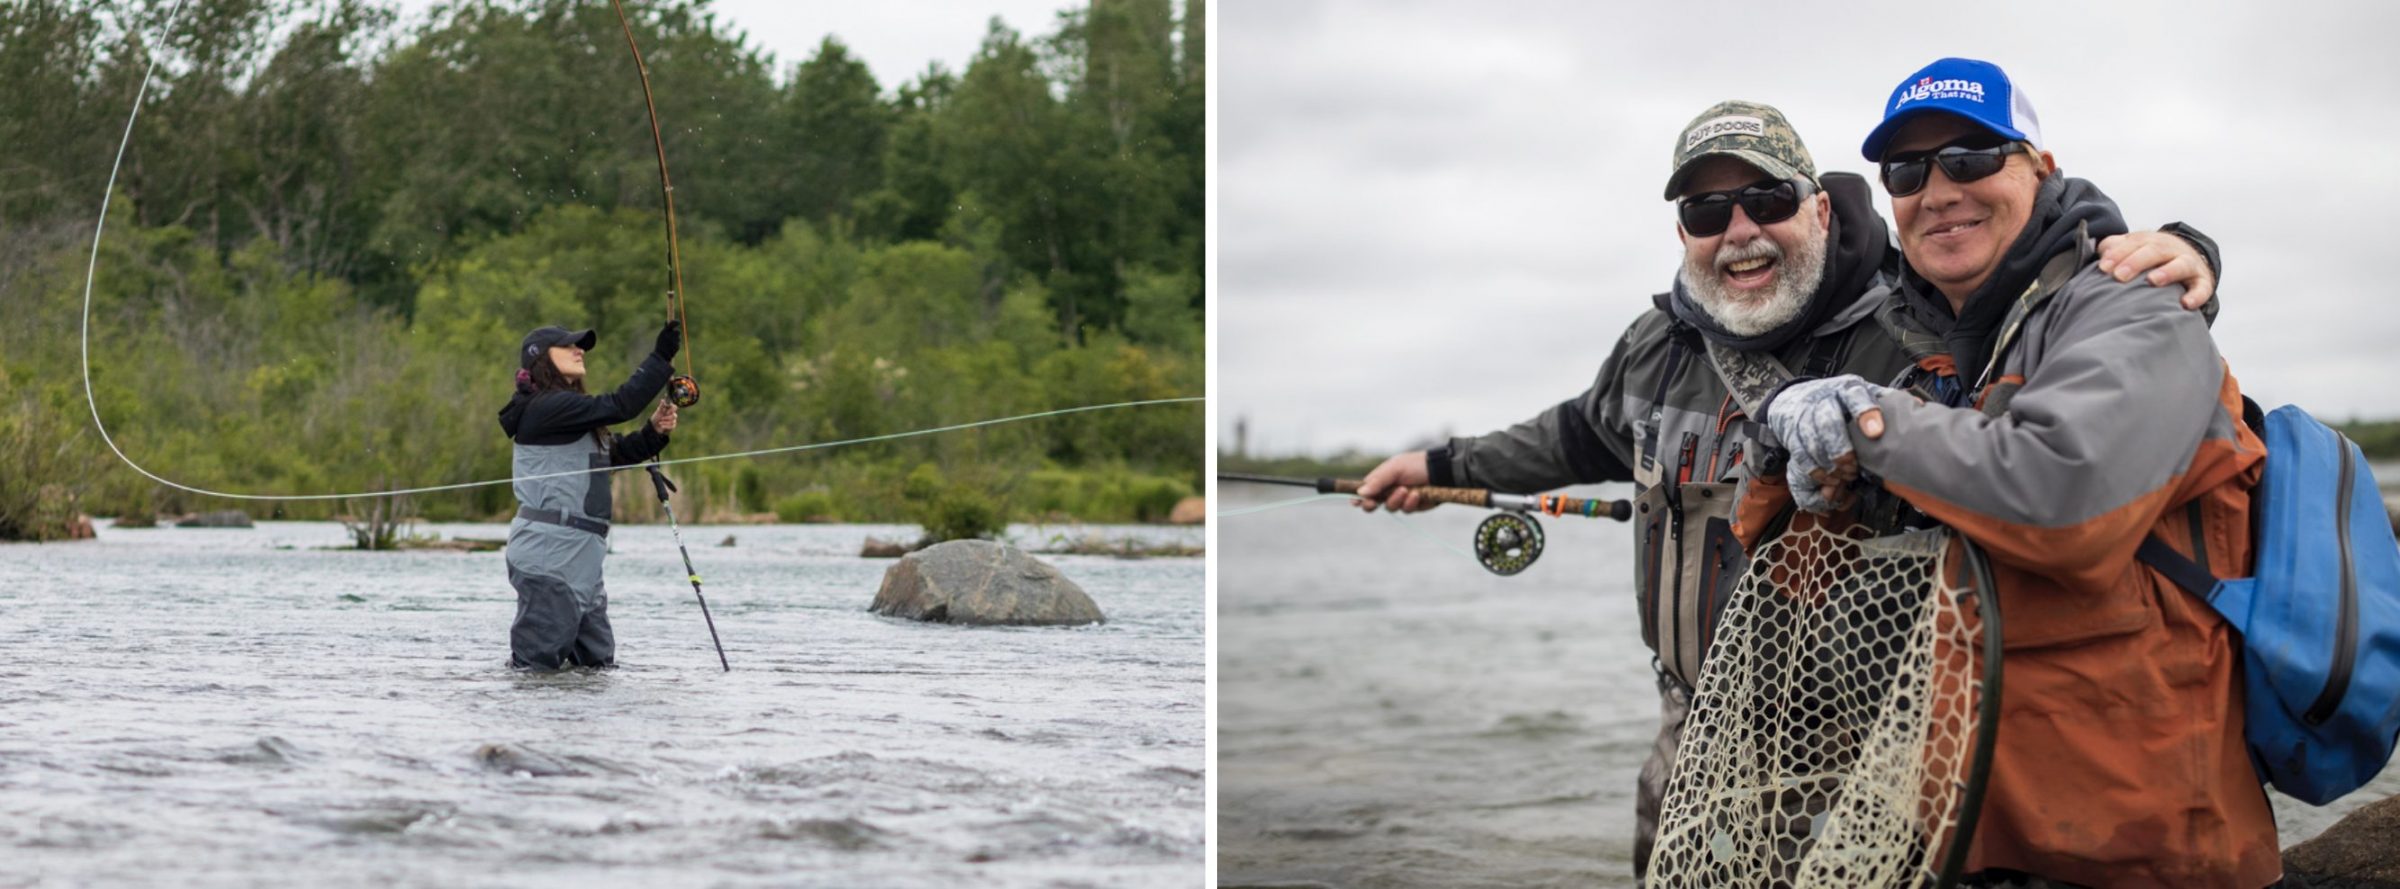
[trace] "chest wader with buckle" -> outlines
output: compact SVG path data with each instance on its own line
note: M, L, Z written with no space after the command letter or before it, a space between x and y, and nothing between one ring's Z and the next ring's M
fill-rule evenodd
M1704 355L1695 355L1680 341L1670 347L1669 359L1641 432L1635 482L1640 491L1634 503L1636 575L1644 642L1652 648L1664 677L1686 691L1694 686L1725 601L1747 566L1747 554L1733 527L1740 483L1732 480L1747 458L1751 472L1781 475L1782 457L1762 425L1751 420L1762 400L1795 375L1775 356L1706 342ZM1685 368L1703 358L1724 392L1715 399L1730 403L1715 415L1668 406L1668 390ZM1832 375L1847 358L1854 328L1816 339L1809 347L1805 372L1810 378Z
M609 480L610 458L607 448L588 435L560 445L515 444L513 457L514 491L521 505L510 529L505 553L509 579L518 594L518 609L510 633L513 665L551 669L567 666L614 666L614 644L602 574L612 508Z
M1634 572L1643 641L1653 650L1661 699L1661 726L1636 782L1635 872L1642 875L1654 846L1657 821L1703 660L1722 610L1747 567L1748 555L1733 527L1740 486L1741 470L1780 475L1783 460L1762 424L1750 420L1765 397L1795 375L1769 354L1731 349L1695 336L1675 335L1643 421L1637 426L1634 516L1636 544ZM1857 325L1813 340L1806 353L1806 374L1828 376L1849 361ZM1696 364L1705 378L1690 380L1681 399L1671 393ZM1670 403L1722 405L1714 414ZM1889 359L1879 353L1860 357L1872 362Z

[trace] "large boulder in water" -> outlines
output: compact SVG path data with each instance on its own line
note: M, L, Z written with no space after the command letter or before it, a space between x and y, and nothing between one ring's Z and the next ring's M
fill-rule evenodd
M1089 596L1053 567L1013 547L988 541L966 540L941 543L907 555L887 571L871 608L877 614L929 621L987 625L1060 625L1098 623L1106 620Z
M2285 886L2295 889L2400 889L2400 839L2400 795L2370 803L2354 811L2315 838L2284 850Z

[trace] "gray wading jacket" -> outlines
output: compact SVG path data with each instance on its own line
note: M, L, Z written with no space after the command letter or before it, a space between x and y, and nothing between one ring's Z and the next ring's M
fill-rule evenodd
M511 524L505 558L517 571L565 580L578 596L599 596L601 559L607 549L605 539L613 513L609 476L613 469L640 463L664 450L669 436L647 425L627 436L603 432L605 447L593 431L640 417L663 388L672 371L669 362L653 354L614 392L589 396L573 392L518 393L500 413L500 423L514 443L512 470L520 511Z
M1634 574L1644 641L1657 655L1662 669L1688 687L1693 683L1722 605L1746 566L1745 545L1735 532L1737 502L1752 496L1752 482L1763 476L1784 501L1781 454L1763 424L1754 421L1717 370L1730 351L1720 344L1712 361L1711 334L1679 319L1672 300L1664 294L1626 330L1587 391L1514 426L1484 436L1456 438L1428 455L1432 484L1475 486L1525 494L1573 484L1630 481L1636 484ZM1815 323L1762 353L1774 357L1787 376L1854 374L1878 383L1894 382L1911 362L1872 317L1891 290L1897 260L1886 226L1871 208L1864 181L1842 173L1824 176L1836 217L1825 278L1802 320ZM1754 380L1745 387L1771 389L1779 380Z

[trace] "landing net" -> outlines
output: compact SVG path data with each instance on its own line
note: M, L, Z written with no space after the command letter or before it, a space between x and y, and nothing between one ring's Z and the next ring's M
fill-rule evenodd
M1954 879L1980 803L1999 677L1983 670L1997 654L1997 614L1976 590L1990 587L1979 556L1939 529L1864 540L1814 528L1784 534L1762 547L1729 598L1702 670L1664 803L1647 885L1654 887L1944 887Z

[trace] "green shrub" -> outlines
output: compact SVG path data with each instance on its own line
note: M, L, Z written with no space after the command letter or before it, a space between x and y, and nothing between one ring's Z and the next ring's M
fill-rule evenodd
M912 501L929 501L939 496L947 486L938 468L931 463L919 463L906 477L901 486L902 495Z
M920 514L919 523L925 527L928 542L937 543L952 540L995 537L1006 529L1007 524L1002 505L994 498L970 487L956 486L945 490L929 501Z
M737 471L734 482L735 498L740 509L747 512L756 512L769 505L764 474L754 465L744 465ZM781 516L780 502L772 507Z
M87 486L79 469L84 452L77 445L82 432L44 410L32 397L24 397L0 414L0 540L64 540L79 510L82 493Z
M1190 489L1180 482L1172 479L1141 475L1128 482L1128 496L1133 517L1136 521L1153 523L1166 521L1177 504L1190 495Z
M790 523L811 522L836 522L841 521L838 499L829 491L822 489L812 489L775 501L773 509L779 521Z

